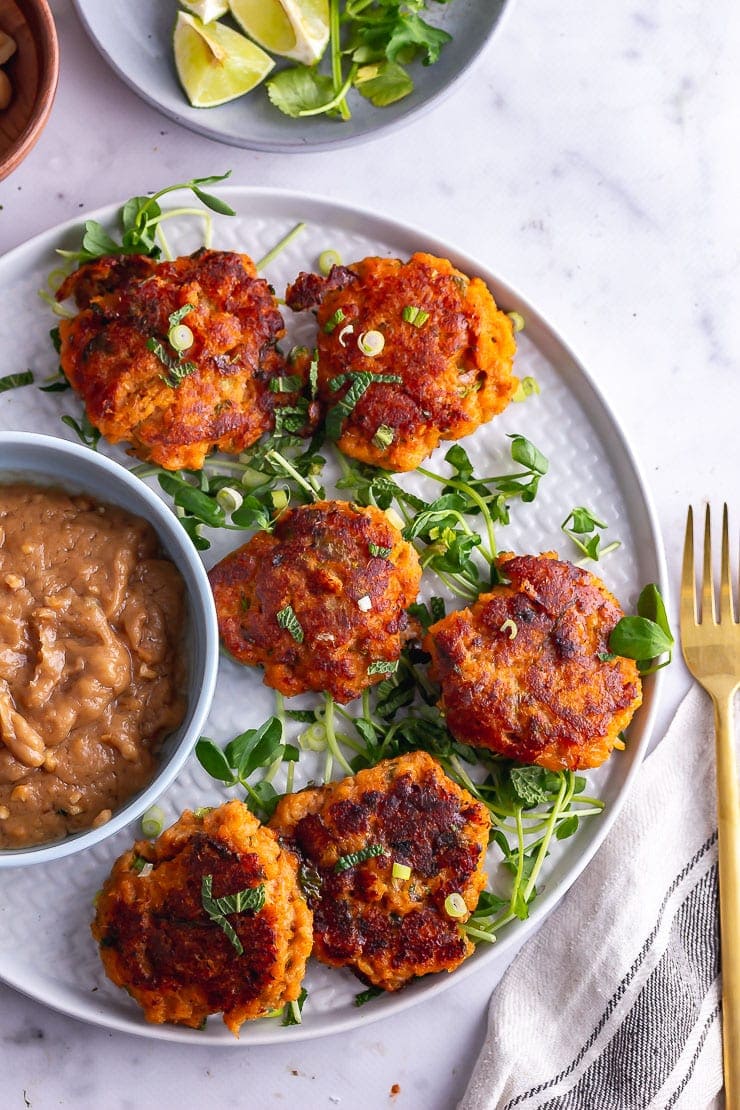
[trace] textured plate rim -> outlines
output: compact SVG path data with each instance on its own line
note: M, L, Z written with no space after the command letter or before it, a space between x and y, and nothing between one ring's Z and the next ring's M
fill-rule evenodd
M535 904L529 919L508 931L497 944L476 958L467 960L451 975L440 975L425 983L423 991L413 989L377 1000L373 1006L348 1016L323 1019L321 1026L299 1025L286 1030L250 1028L243 1040L206 1038L203 1033L175 1026L148 1025L134 1013L129 1019L99 1008L79 989L86 1005L75 1005L72 997L55 998L46 993L48 982L40 975L36 985L24 980L23 974L0 967L0 981L55 1010L82 1021L153 1040L223 1048L235 1048L289 1043L334 1035L401 1012L434 997L471 974L483 972L489 966L511 961L510 949L520 944L543 920L578 879L603 842L621 810L650 743L664 678L662 672L654 674L639 714L639 735L628 749L631 760L618 793L595 827L589 840L563 876L553 882ZM525 298L478 259L412 223L397 221L372 209L293 190L233 185L213 190L228 199L266 205L274 217L283 209L287 219L307 219L312 208L318 225L322 213L328 220L340 215L368 239L413 240L415 248L447 257L464 270L481 275L493 288L503 307L516 307L537 330L542 330L569 360L569 366L589 394L581 399L589 424L603 423L619 448L648 528L647 540L656 571L656 579L665 599L669 602L666 558L654 505L635 454L609 404L587 369L556 331ZM122 202L107 205L49 228L8 252L0 261L0 288L6 267L13 267L27 252L32 255L47 247L47 242L81 226L83 219L112 220Z

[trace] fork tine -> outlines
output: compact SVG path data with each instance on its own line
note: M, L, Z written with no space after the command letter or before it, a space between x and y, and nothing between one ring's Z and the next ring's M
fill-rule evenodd
M711 621L716 624L716 613L712 567L711 528L710 504L707 504L705 517L702 585L701 597L702 603L702 622Z
M687 516L683 556L680 598L680 622L686 628L697 621L696 604L696 589L694 559L694 531L693 508L689 506Z
M729 540L728 508L726 502L723 511L721 561L720 608L720 622L734 622L736 618L734 609L730 562Z

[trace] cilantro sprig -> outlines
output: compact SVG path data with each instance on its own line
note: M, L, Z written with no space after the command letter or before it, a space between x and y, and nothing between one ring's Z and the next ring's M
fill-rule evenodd
M344 0L329 0L329 20L330 38L327 61L328 73L315 66L298 65L280 70L266 83L269 100L283 113L294 118L327 115L347 120L351 115L346 95L353 89L376 107L385 107L410 95L414 89L414 81L407 67L418 60L426 67L438 61L442 49L452 36L423 18L430 8L427 0Z

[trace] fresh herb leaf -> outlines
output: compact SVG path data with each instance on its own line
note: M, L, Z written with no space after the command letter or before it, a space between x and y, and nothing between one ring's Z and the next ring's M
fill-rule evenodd
M376 107L385 107L402 99L414 91L414 83L405 68L396 62L386 60L361 66L356 71L354 78L354 86L363 97L368 100Z
M82 443L86 446L93 450L97 450L97 446L101 437L99 430L92 425L88 418L84 412L79 423L71 416L66 414L61 417L61 421L75 432Z
M340 856L334 866L334 873L342 873L371 858L387 854L386 848L382 844L374 843L356 852Z
M524 376L520 381L512 397L512 401L516 403L522 402L532 395L539 395L541 391L539 384L535 378L531 376Z
M349 382L349 388L344 397L334 406L328 412L325 425L328 438L334 440L340 439L341 427L344 420L350 416L359 401L370 386L376 383L401 383L402 379L399 375L391 374L376 374L365 371L357 371L338 375L329 380L329 387L334 393Z
M8 375L0 378L0 393L2 393L34 383L34 379L32 371L28 370L26 371Z
M235 785L237 779L223 751L210 738L202 737L198 740L195 750L196 757L206 772L213 777L229 785Z
M672 634L668 633L656 622L648 618L637 615L623 617L617 624L610 635L608 645L610 651L621 656L639 661L651 660L671 652L674 642Z
M389 547L380 546L371 541L368 544L368 549L371 556L381 558L388 558L393 548Z
M283 113L293 118L299 118L303 112L319 109L332 100L334 92L334 85L331 77L321 74L313 67L299 65L280 70L265 84L270 102Z
M390 674L396 671L398 666L398 661L387 661L379 660L371 663L368 667L366 673L369 675L380 674Z
M82 263L104 256L127 254L144 254L157 259L161 252L155 238L158 225L165 215L159 203L160 199L168 193L189 189L205 207L220 214L234 216L235 212L227 203L204 191L202 186L219 183L231 175L229 170L226 174L192 179L186 182L166 187L149 196L137 196L129 199L119 212L119 224L121 232L121 243L117 242L98 222L90 220L86 221L81 247L78 251L58 250L63 257Z
M361 1007L371 1000L384 994L386 992L381 988L376 986L372 986L357 994L354 999L354 1005L357 1007Z
M277 612L276 617L277 622L280 627L288 631L297 643L302 643L304 639L304 631L291 605L289 604Z
M259 912L265 905L265 883L251 888L246 888L234 894L215 899L212 895L213 874L202 875L201 890L201 903L210 920L219 926L225 933L238 955L243 955L243 946L232 925L226 919L226 914L237 914L248 911Z

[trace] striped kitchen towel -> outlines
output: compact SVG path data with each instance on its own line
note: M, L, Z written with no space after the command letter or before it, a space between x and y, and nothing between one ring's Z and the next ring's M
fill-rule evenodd
M533 938L525 944L492 996L486 1040L460 1110L701 1110L722 1105L721 1028L714 742L711 703L697 686L686 696L662 744L649 756L614 827L582 877Z

